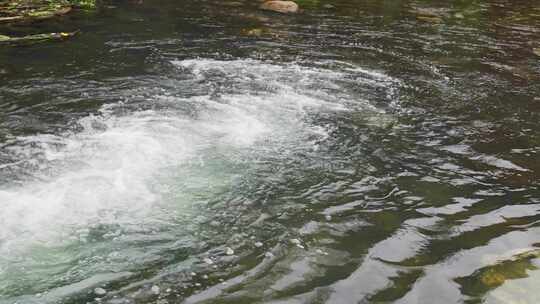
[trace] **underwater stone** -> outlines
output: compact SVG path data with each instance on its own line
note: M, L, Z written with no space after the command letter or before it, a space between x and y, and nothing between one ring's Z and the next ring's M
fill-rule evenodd
M289 240L290 242L291 243L295 245L300 245L301 243L299 239L291 239Z
M261 4L259 8L263 10L265 10L277 12L286 14L290 13L294 13L298 12L299 7L298 6L295 2L290 1L272 0L273 1L268 1Z

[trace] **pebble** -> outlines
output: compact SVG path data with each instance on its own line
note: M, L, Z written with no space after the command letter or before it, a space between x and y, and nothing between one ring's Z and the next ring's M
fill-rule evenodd
M330 215L326 215L325 218L327 221L331 221L332 220L332 216Z
M201 285L201 283L195 283L195 286L200 287Z
M203 275L202 278L206 280L207 278L208 280L208 275Z
M254 245L255 247L259 248L263 246L263 243L261 242L255 242Z
M225 253L227 254L225 255L232 255L234 254L234 250L229 247L226 247Z
M190 274L191 276L195 276L198 275L194 272L191 272Z
M104 289L99 287L94 289L94 293L97 295L104 295L108 292Z
M269 258L273 258L274 256L275 255L271 252L266 252L265 255L265 257Z
M215 263L209 258L204 258L203 261L208 264L211 265Z
M159 286L155 285L154 284L151 288L152 293L156 294L157 296L160 292L160 290Z
M290 239L290 242L295 245L300 245L301 243L302 242L298 239Z

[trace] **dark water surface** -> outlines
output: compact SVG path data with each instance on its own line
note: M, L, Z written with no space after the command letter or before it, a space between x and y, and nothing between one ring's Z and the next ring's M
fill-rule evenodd
M540 3L536 1L302 1L303 12L295 17L259 12L253 2L147 0L119 3L95 13L78 13L41 25L49 30L82 30L78 36L66 42L20 47L0 47L0 303L517 303L540 303L540 51ZM21 34L33 29L22 26L8 30Z

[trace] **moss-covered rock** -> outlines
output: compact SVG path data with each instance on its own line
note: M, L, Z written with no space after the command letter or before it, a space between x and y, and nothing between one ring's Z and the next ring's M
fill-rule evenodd
M58 41L67 39L73 37L78 32L60 32L58 33L48 33L29 35L17 37L12 37L4 35L0 35L0 45L6 44L10 45L33 44L42 42L53 41Z

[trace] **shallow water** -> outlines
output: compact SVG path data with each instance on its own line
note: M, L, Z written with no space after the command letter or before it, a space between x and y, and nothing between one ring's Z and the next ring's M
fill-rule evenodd
M82 30L78 38L62 43L0 49L0 303L490 303L539 303L540 274L540 58L533 50L540 47L540 6L532 1L469 1L451 5L444 1L302 1L303 12L296 16L283 16L257 11L255 3L163 0L119 3L95 13L76 13L56 22L42 24L50 30ZM23 26L9 30L22 33L32 29Z

